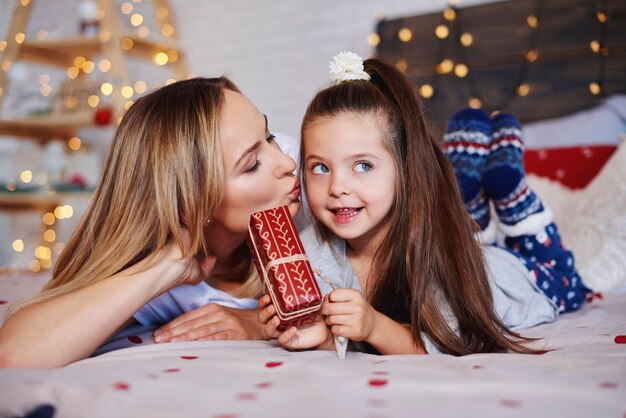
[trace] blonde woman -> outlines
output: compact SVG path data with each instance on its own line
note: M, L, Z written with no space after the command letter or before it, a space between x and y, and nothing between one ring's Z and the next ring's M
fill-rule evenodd
M85 214L62 254L49 281L41 292L12 306L0 331L0 367L59 367L87 357L111 337L134 321L133 315L149 302L183 284L207 283L222 293L237 297L258 298L261 292L260 281L252 274L251 261L244 242L250 212L287 204L294 215L299 209L300 185L294 174L295 161L281 152L268 128L267 120L230 80L223 78L198 78L171 84L139 99L126 113L116 133L105 163L101 181ZM256 309L237 309L211 304L193 310L155 334L158 341L193 339L266 339Z

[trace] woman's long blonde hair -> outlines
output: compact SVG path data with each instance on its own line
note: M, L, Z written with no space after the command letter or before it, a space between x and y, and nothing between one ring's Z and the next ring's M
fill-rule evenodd
M191 243L188 254L205 254L207 249L203 237L203 227L222 200L224 179L218 124L224 89L240 92L231 81L224 77L216 78L198 78L177 82L159 89L137 100L124 116L116 132L107 156L101 180L88 208L61 255L53 271L53 276L40 293L16 303L6 313L6 318L27 306L86 287L113 275L163 249L171 239L183 249L182 230L183 217L191 236Z

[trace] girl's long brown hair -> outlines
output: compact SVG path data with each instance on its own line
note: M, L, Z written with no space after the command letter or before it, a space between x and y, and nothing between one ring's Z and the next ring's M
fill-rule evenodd
M416 85L385 59L373 58L364 62L365 70L371 77L371 81L348 81L326 88L317 94L307 108L300 131L303 139L300 161L304 161L306 128L319 117L335 116L345 112L353 112L370 117L376 117L385 122L384 142L395 161L397 175L394 205L388 218L389 230L375 255L369 277L375 279L372 289L366 289L369 301L375 309L402 324L409 324L415 345L419 348L425 346L420 332L425 332L443 352L456 355L507 350L523 353L535 352L520 343L526 341L506 328L493 309L493 301L480 245L474 236L476 226L464 207L452 167L430 132L425 120ZM449 327L439 304L440 296L446 300L458 321L458 333ZM317 231L327 240L331 232L316 220ZM305 170L301 166L301 176L305 176Z
M7 313L6 318L25 307L87 286L111 276L163 249L172 238L182 250L182 218L192 237L188 254L207 253L202 228L222 201L224 178L218 124L224 89L240 92L231 81L224 77L216 78L198 78L177 82L159 89L137 100L124 116L116 132L107 156L101 180L88 208L56 264L52 278L38 294L14 304ZM250 271L250 256L246 253L242 258L241 271Z

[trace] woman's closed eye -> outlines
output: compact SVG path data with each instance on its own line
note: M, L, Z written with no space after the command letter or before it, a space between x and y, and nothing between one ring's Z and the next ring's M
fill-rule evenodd
M365 173L370 171L373 169L373 165L370 163L365 161L361 161L361 162L356 163L354 167L354 171L359 172L361 172Z
M271 133L267 133L266 140L269 144L270 143L275 141L275 136Z

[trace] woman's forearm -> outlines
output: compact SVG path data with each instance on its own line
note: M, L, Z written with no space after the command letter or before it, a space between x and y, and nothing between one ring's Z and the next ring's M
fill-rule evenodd
M150 300L162 293L182 273L181 268L175 261L155 260L149 264L143 262L113 276L81 289L26 307L10 317L0 330L0 367L59 367L89 356L93 351L124 326L138 309Z

